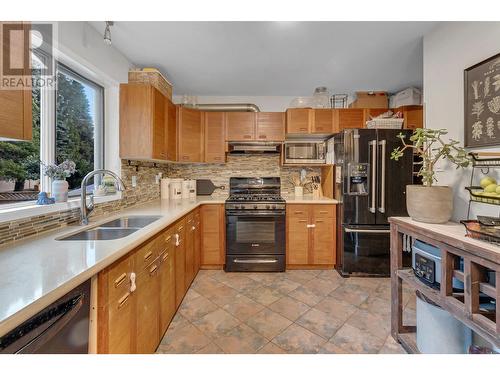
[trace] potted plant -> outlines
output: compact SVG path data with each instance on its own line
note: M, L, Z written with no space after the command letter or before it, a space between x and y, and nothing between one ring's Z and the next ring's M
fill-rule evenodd
M51 195L55 200L56 203L62 202L66 202L68 199L68 182L65 180L76 172L75 163L69 160L65 160L65 161L58 165L54 164L50 164L46 165L42 163L44 171L44 175L52 179L52 186Z
M398 161L407 149L413 151L421 157L421 167L417 174L422 177L423 185L407 185L406 192L407 209L408 213L413 220L429 223L445 223L451 218L453 210L453 192L451 187L447 186L436 186L435 169L436 164L440 159L449 161L457 166L457 168L465 168L470 164L470 160L464 148L458 146L459 142L450 139L448 143L442 140L442 136L447 134L447 129L432 129L420 128L414 130L407 143L405 139L405 135L401 133L398 136L404 145L393 150L391 154L391 159Z

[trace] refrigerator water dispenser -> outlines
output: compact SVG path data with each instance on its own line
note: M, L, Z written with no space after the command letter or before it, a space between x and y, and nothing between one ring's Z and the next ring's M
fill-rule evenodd
M348 163L348 180L347 193L350 195L368 195L368 187L369 163Z

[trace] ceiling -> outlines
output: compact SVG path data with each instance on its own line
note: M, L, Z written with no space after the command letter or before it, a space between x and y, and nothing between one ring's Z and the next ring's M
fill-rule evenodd
M366 90L379 90L392 92L411 86L422 87L423 35L436 26L435 22L211 22L135 22L119 21L111 29L113 45L138 67L158 67L173 84L175 94L231 96L310 96L316 86L327 86L332 93L347 93ZM104 22L90 22L102 34L104 29Z

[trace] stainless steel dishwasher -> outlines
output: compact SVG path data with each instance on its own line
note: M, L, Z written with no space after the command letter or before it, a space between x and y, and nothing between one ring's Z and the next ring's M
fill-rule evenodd
M90 279L77 287L5 335L0 338L0 354L7 354L17 353L22 354L36 353L41 354L71 354L88 353L90 305Z

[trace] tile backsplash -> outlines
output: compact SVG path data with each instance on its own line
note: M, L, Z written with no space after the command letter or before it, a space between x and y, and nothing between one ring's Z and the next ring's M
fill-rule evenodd
M283 195L293 194L293 186L290 181L291 176L300 172L301 168L280 166L280 155L228 155L226 164L204 164L200 163L190 164L173 163L167 164L157 164L149 162L140 162L134 161L129 164L127 160L122 160L121 169L121 175L126 187L121 200L97 204L92 217L104 215L139 204L158 199L160 190L155 178L160 173L165 177L169 177L189 179L211 179L215 185L225 185L225 190L216 190L213 195L221 197L228 195L229 177L281 177ZM0 223L0 245L3 245L71 224L77 223L80 217L80 209L72 209L43 215L39 215L8 222ZM310 167L306 169L308 175L321 173L320 167ZM137 178L137 186L132 188L132 178L135 174Z

